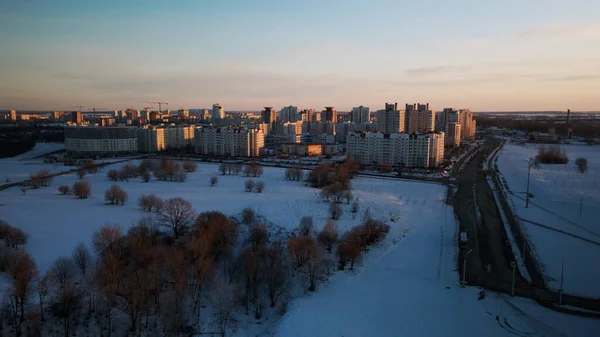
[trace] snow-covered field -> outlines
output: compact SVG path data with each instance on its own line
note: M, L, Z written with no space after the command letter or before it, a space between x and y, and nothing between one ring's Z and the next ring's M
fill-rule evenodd
M358 199L362 211L368 207L373 215L391 224L391 232L383 243L369 251L356 271L339 272L314 292L293 300L286 315L282 319L238 326L235 336L250 336L270 334L275 328L277 336L432 336L459 334L463 336L510 336L515 334L523 336L592 336L600 327L600 321L562 315L544 309L527 300L510 299L510 304L504 296L492 295L481 301L477 300L478 289L457 287L455 231L456 225L452 216L452 209L442 204L446 189L442 185L386 179L358 178L352 181L354 197ZM64 184L71 185L79 179L73 174L56 177L50 187L27 191L25 195L17 187L0 191L0 218L29 232L30 240L27 246L43 273L57 257L70 254L79 241L90 243L94 231L104 224L118 224L127 229L146 214L138 209L136 201L141 194L154 193L163 198L180 196L190 201L197 211L217 210L232 216L250 206L270 221L289 229L295 228L302 216L311 215L318 226L322 226L328 216L328 205L320 200L317 190L306 186L301 182L290 182L283 179L284 169L266 167L263 177L252 179L265 181L266 187L263 193L244 193L244 183L248 178L240 176L222 176L217 173L218 164L199 164L197 172L189 174L186 183L152 181L145 184L139 179L116 183L129 193L129 202L123 206L109 206L104 204L103 193L113 183L106 178L106 170L84 177L92 186L92 197L86 200L79 200L71 196L58 195L57 187ZM353 218L348 205L344 205L344 215L336 222L342 231L359 223L360 217ZM210 176L217 176L220 182L212 188L209 183ZM0 170L5 170L5 162L1 161ZM115 164L109 168L119 168L122 164ZM45 168L52 165L38 163Z
M61 150L64 150L64 143L37 143L32 150L15 157L0 159L0 183L19 181L26 179L28 179L29 175L43 169L46 169L53 173L61 172L67 169L62 163L52 164L44 164L42 159L33 159L45 154Z
M526 222L522 222L539 258L544 266L550 288L560 289L561 265L564 261L564 288L567 293L586 296L600 297L600 270L597 263L600 258L600 228L597 223L600 212L600 146L569 145L561 146L566 152L570 163L562 165L543 165L531 168L530 189L531 197L529 207L525 209L525 195L527 179L528 159L537 155L537 145L532 144L518 145L507 143L499 153L498 166L501 175L506 181L511 192L508 194L512 208L517 216L599 243L598 245ZM586 158L588 162L588 171L582 175L575 167L575 159L580 157Z
M600 321L560 314L539 306L530 300L490 293L484 300L478 300L478 288L461 288L457 283L457 274L454 269L456 252L455 227L451 209L439 205L424 211L412 211L402 220L416 224L410 234L385 254L367 257L368 263L359 270L358 274L339 273L317 292L295 300L279 325L275 336L305 337L353 336L474 336L596 336L600 325Z
M270 221L289 229L297 227L301 218L308 215L313 216L316 225L323 226L328 216L328 203L322 202L318 196L319 190L308 187L302 182L292 182L283 180L284 170L277 168L265 168L263 177L252 179L265 181L266 187L263 193L244 193L245 176L220 176L217 170L219 164L199 164L196 172L189 174L186 183L155 181L145 183L138 179L116 183L128 192L129 202L123 206L109 206L104 203L104 191L114 184L106 178L107 167L97 174L87 175L84 179L91 183L92 195L88 200L79 200L71 195L58 195L57 187L61 185L71 185L79 179L73 174L56 177L50 187L27 191L24 196L17 186L0 192L0 210L1 218L13 225L21 228L30 234L29 249L42 272L59 256L68 255L81 240L90 244L93 232L105 224L119 224L125 229L133 225L138 219L147 214L138 208L137 199L141 194L154 193L165 199L179 196L191 202L197 211L218 210L228 215L238 214L244 207L250 207ZM391 237L397 236L418 225L419 214L427 214L439 208L445 192L437 185L406 182L384 179L359 178L352 181L354 197L358 199L362 212L368 207L373 215L389 222L392 227ZM349 205L343 204L344 215L336 222L341 230L348 229L361 221L360 215L353 220ZM213 188L209 185L210 176L218 176L219 182ZM115 164L116 169L123 164Z

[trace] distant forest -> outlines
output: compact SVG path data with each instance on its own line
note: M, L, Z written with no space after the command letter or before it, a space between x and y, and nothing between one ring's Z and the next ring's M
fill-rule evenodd
M532 118L515 118L515 116L505 115L507 116L485 116L479 115L474 117L478 126L486 126L503 127L511 129L515 129L527 132L548 132L549 128L555 128L556 133L560 135L567 135L567 128L572 128L574 137L600 137L600 119L572 119L569 123L569 127L567 127L565 118L554 118L541 116Z
M16 126L13 124L4 124L0 126L0 158L4 158L16 156L26 152L32 149L38 141L51 142L64 142L64 132L62 127L51 127L35 125L30 125Z

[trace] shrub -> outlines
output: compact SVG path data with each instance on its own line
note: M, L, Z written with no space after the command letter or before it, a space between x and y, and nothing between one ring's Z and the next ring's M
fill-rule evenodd
M245 186L246 192L251 192L253 189L255 185L255 182L253 180L249 179L245 182Z
M146 170L142 172L141 177L144 182L149 182L151 178L151 175L149 170Z
M69 186L65 185L61 185L60 187L59 185L58 191L63 195L69 194L70 193L70 189Z
M107 178L112 181L116 181L119 180L119 171L115 170L116 169L112 169L107 172Z
M75 196L76 196L80 199L86 199L90 196L91 192L91 187L89 183L85 181L79 181L74 184L72 189Z
M30 181L31 181L30 185L35 189L39 188L43 186L48 186L51 184L52 178L50 177L51 173L47 170L41 170L36 173L31 175L30 176Z
M163 200L154 194L146 194L148 195L143 195L138 198L138 204L142 209L150 212L154 211L155 212L159 212L161 211L163 207Z
M257 193L261 193L264 190L265 184L263 181L258 181L255 186L255 188Z
M575 162L577 168L582 174L586 172L588 166L587 163L587 159L583 158L577 158Z
M336 224L332 220L328 220L326 224L320 232L319 232L317 237L319 242L325 246L330 253L332 250L332 246L337 242L338 238L338 232Z
M537 157L541 163L546 164L568 164L568 157L565 151L561 151L559 146L554 145L549 147L541 146L538 148L538 152Z
M242 223L246 224L244 225L249 225L254 222L255 218L255 212L250 208L244 208L242 211Z
M183 169L187 172L195 172L197 168L197 164L195 162L188 160L187 160L183 162Z
M122 206L127 200L127 193L118 186L116 185L112 185L105 193L105 200L111 204L117 204L117 206L120 202Z
M214 176L210 178L210 182L211 186L214 186L216 183L217 185L218 179L216 176Z
M329 208L331 219L338 220L341 216L343 212L342 208L339 204L335 202L331 202Z

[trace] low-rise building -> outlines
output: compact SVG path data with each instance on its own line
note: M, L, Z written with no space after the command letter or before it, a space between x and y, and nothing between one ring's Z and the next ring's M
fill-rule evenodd
M285 153L291 155L310 157L320 156L323 155L323 144L305 144L289 143L287 144L283 144L281 149L282 153Z

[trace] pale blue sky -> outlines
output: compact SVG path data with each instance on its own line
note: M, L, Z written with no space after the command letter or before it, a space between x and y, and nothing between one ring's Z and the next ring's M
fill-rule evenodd
M230 0L162 1L142 0L14 1L0 0L0 109L72 109L77 105L113 109L144 106L143 101L167 101L171 109L208 107L219 101L227 110L258 109L264 106L298 105L303 108L317 108L332 104L342 111L361 104L377 109L387 102L430 102L435 109L469 107L475 110L600 110L600 0L502 0L337 1Z

